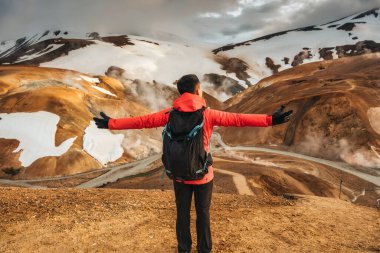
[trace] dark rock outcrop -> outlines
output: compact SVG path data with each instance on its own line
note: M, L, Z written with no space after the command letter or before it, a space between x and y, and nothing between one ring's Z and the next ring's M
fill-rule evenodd
M94 43L94 42L88 40L78 39L66 39L60 38L43 40L38 42L34 44L29 40L25 38L20 38L22 39L17 40L15 46L5 51L0 54L0 64L7 64L22 65L37 66L41 63L51 61L63 55L67 55L70 51L85 47ZM44 52L51 50L54 45L62 45L56 49L46 53ZM42 54L42 55L29 59L26 57L31 56L37 54ZM25 60L21 60L22 56Z
M278 69L282 66L279 64L275 64L273 60L269 57L266 57L265 62L266 60L266 66L270 69L271 69L273 74L274 74L278 73Z
M216 56L215 61L222 65L222 69L226 71L226 73L235 73L237 78L241 80L246 81L245 82L247 86L251 86L251 84L249 80L250 76L247 72L248 68L249 70L249 65L244 61L238 58L234 57L230 58L226 57L217 57Z
M302 64L305 59L308 59L312 57L310 50L304 50L300 52L294 57L293 63L292 61L291 65L294 67L299 65Z
M355 56L364 54L380 52L380 43L377 43L373 41L365 40L367 41L360 41L354 44L350 45L345 45L320 49L319 51L320 57L321 58L325 60L329 60L333 59L333 51L335 48L338 58L339 58L351 56Z
M337 30L352 31L354 27L356 27L355 23L356 24L363 24L367 22L349 22L347 23L346 23L338 27Z

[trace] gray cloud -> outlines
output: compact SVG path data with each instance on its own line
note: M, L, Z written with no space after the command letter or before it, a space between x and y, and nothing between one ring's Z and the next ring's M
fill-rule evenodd
M222 34L225 35L234 35L242 33L243 32L252 31L258 27L253 24L239 24L239 25L235 27L223 28L221 31Z
M182 38L202 42L209 42L220 44L248 39L274 32L315 24L325 23L354 13L380 6L380 0L266 0L212 0L208 1L200 0L152 0L148 1L134 0L64 0L0 0L0 40L15 39L31 33L42 32L48 29L62 29L81 33L94 31L112 33L134 34L148 37L170 39Z
M2 19L6 17L8 12L9 14L11 11L12 4L12 0L3 0L1 1L0 2L0 21L1 23Z
M303 26L316 25L321 24L351 15L355 13L368 10L373 8L380 7L380 0L357 0L353 1L347 0L349 1L320 1L312 2L299 11L294 15L289 23L283 22L285 23L280 22L278 27L274 29L272 28L266 31L271 32L278 31L278 28L283 29L289 29L298 28Z

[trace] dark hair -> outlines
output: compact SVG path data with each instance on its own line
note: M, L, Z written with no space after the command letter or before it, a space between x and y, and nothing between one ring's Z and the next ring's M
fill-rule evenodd
M189 74L181 77L177 82L177 88L180 94L182 94L186 92L190 93L195 94L196 89L200 82L198 78L195 74Z

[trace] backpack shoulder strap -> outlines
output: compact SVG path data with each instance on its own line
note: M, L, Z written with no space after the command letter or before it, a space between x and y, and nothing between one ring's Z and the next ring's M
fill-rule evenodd
M198 125L195 126L188 135L188 137L193 138L202 127L203 127L204 123L202 120L202 123Z
M193 138L197 133L203 126L204 124L204 120L202 120L202 122L194 127L188 135L188 137ZM197 111L200 111L202 113L204 113L202 112L208 108L206 107L203 107Z

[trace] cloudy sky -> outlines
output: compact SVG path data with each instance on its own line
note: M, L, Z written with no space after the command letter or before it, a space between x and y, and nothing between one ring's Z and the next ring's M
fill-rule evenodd
M48 29L58 29L81 32L87 32L96 31L106 33L118 33L139 35L149 37L172 40L181 39L218 44L222 44L249 39L262 35L287 29L296 28L309 25L325 23L354 13L380 6L380 0L0 0L0 40L15 39L27 34L44 31Z

